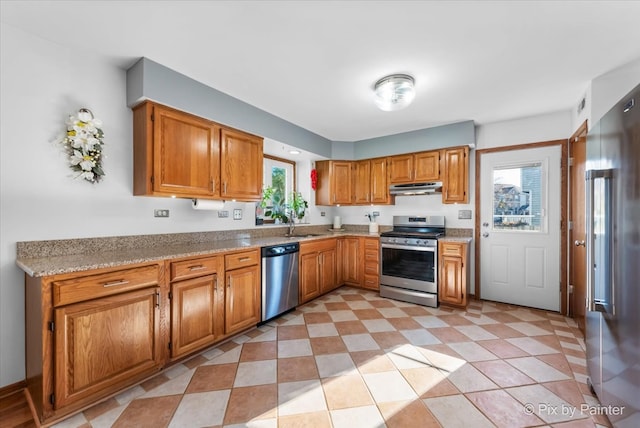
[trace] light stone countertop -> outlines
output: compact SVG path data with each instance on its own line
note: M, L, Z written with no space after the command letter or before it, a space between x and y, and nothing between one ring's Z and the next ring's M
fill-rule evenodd
M456 242L471 243L473 239L472 237L460 237L450 236L446 236L444 237L438 238L438 241L449 242Z
M283 244L294 242L304 242L342 236L362 236L379 237L379 234L371 234L367 232L328 232L315 236L287 237L279 236L226 240L147 247L122 249L102 252L60 255L55 255L44 257L18 257L15 263L31 277L40 277L58 274L62 274L148 262L154 262L169 259L200 256L233 251L255 249L267 246Z

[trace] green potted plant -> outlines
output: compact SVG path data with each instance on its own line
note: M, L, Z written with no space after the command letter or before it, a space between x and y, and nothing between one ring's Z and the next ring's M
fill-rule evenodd
M291 220L296 218L300 219L304 217L308 204L306 200L302 196L300 192L291 192L289 199L290 203L287 203L282 192L272 186L266 186L263 190L263 195L259 206L264 209L264 215L271 218L277 223L287 223Z

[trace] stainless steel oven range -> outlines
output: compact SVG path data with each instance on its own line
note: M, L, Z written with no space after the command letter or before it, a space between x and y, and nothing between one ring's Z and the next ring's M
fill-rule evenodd
M432 307L438 307L438 250L437 239L445 234L445 216L394 216L392 231L382 233L380 238L381 258L380 296L405 301Z

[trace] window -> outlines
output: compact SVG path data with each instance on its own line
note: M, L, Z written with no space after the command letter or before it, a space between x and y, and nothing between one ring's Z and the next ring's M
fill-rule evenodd
M493 230L517 230L542 231L542 215L543 211L542 200L542 178L543 170L542 163L535 163L525 165L494 168L493 173L494 192L493 201Z
M272 210L280 206L290 203L289 198L296 188L295 183L295 162L289 160L268 155L264 155L263 168L264 173L263 182L264 187L273 187L274 191L270 203L268 203L266 210ZM269 223L275 220L265 217L264 222ZM257 214L262 217L262 212Z

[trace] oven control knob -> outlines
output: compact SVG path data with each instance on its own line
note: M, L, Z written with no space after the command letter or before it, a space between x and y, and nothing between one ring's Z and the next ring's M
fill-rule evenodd
M408 238L407 240L406 238L404 241L405 244L408 244L409 242Z

